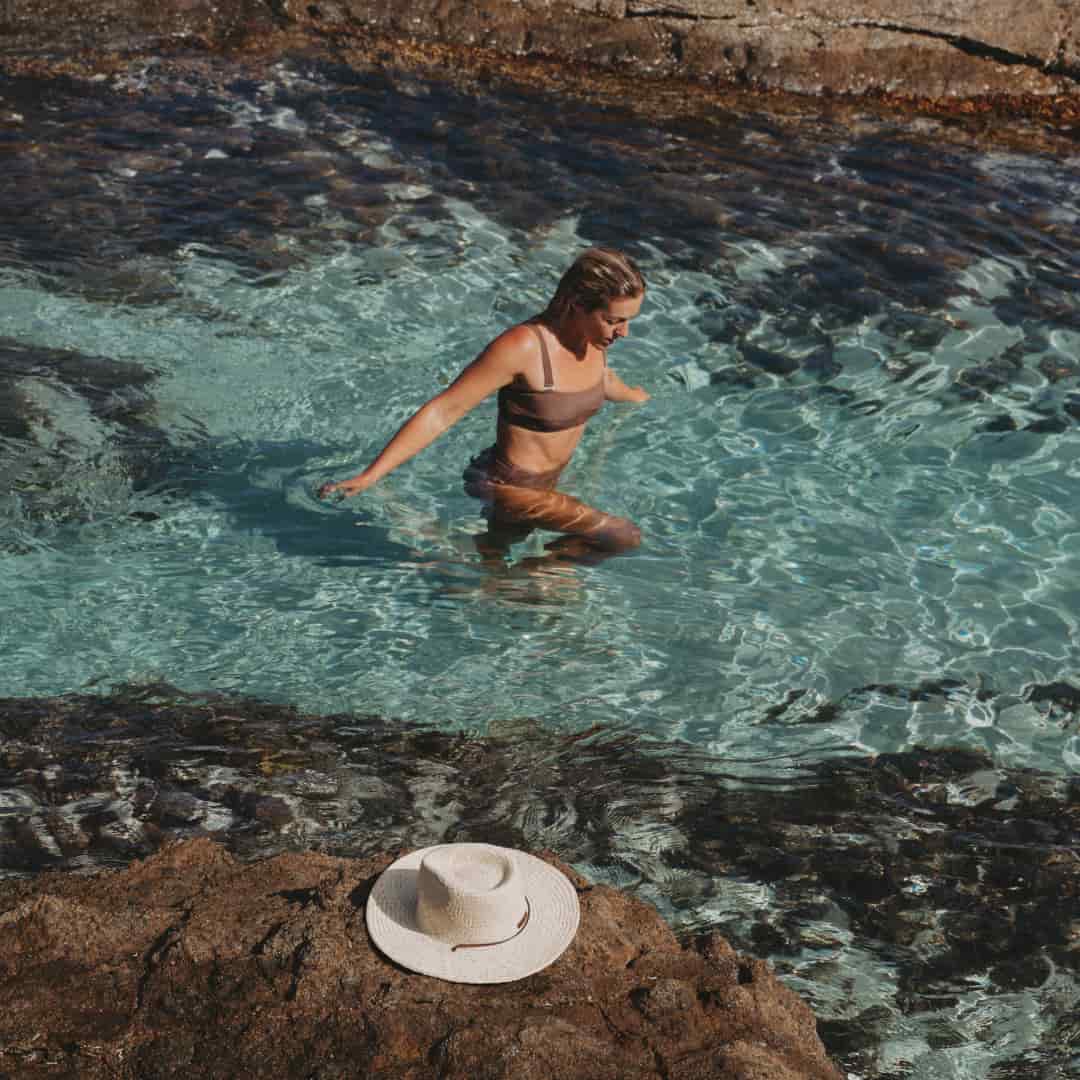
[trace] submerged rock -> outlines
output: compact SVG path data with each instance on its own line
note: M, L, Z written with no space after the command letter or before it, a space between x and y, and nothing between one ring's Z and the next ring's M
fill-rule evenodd
M160 471L162 458L170 447L169 437L157 423L156 402L151 390L157 374L140 364L86 355L74 350L29 346L0 336L0 469L9 480L5 495L18 502L19 518L31 521L81 521L111 503L119 503L132 486L146 483Z
M393 858L387 854L352 860L308 852L244 864L207 839L174 844L121 872L88 876L55 875L0 886L0 1067L28 1080L62 1073L86 1078L231 1075L318 1078L365 1076L366 1080L502 1080L634 1080L706 1077L835 1080L841 1075L825 1056L810 1009L761 962L738 955L718 933L682 945L652 907L613 888L591 884L549 855L578 888L581 926L568 950L550 967L517 983L481 987L443 982L403 970L376 952L367 935L363 907L374 880Z

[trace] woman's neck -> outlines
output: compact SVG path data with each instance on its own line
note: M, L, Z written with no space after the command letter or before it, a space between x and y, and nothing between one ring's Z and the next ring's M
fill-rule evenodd
M560 317L554 317L546 311L538 318L554 335L561 345L577 359L582 362L588 354L588 342L585 334L580 327L573 312L569 312Z

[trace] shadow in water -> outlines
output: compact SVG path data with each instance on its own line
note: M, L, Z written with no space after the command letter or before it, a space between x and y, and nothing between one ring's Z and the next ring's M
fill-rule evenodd
M392 536L395 522L385 511L385 497L378 495L342 500L321 500L314 494L330 470L319 471L319 462L326 460L327 447L302 441L264 442L231 442L204 445L174 465L170 479L172 486L193 502L207 501L221 508L232 518L235 531L268 538L282 555L311 560L323 566L344 567L375 563L415 562L416 551ZM411 523L419 535L425 523L415 514Z

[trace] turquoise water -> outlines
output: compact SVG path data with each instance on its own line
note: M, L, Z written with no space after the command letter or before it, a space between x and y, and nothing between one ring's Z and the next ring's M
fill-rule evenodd
M0 327L22 342L139 359L162 373L154 391L165 426L197 417L206 438L158 491L134 492L116 475L89 469L59 482L76 487L89 520L45 529L14 519L7 528L33 535L36 549L8 562L4 694L46 694L82 688L92 680L168 679L187 689L231 689L322 711L368 709L478 729L494 718L540 714L558 726L616 720L725 751L773 752L821 738L876 750L975 739L1008 763L1075 767L1077 738L1019 703L991 709L966 694L933 712L871 700L839 727L772 734L754 723L792 687L808 689L801 708L876 682L910 686L944 676L1016 695L1025 684L1070 678L1075 669L1077 439L1072 431L1047 437L973 433L981 412L935 401L972 349L1010 342L1003 327L951 330L927 361L930 379L915 395L880 372L889 348L868 325L851 326L835 337L845 368L827 384L881 406L868 417L820 392L822 384L769 378L739 393L692 385L717 352L693 330L693 298L712 284L706 276L651 267L649 305L614 362L625 378L651 386L654 400L642 409L608 407L589 433L566 483L583 498L638 520L648 539L640 554L562 576L490 581L470 541L483 528L477 505L460 491L459 466L492 435L493 407L484 406L371 495L330 507L311 497L318 482L358 470L414 408L465 364L508 318L537 309L553 274L581 240L535 254L520 271L512 244L485 242L485 222L463 223L461 264L404 269L385 285L354 286L364 260L348 252L291 276L281 288L251 289L209 258L193 256L175 275L188 307L217 306L229 319L219 324L178 310L130 311L12 284L0 295ZM135 507L161 516L135 528L126 515ZM981 317L975 305L948 313L958 322Z
M186 689L235 690L320 711L368 709L482 731L489 720L528 714L568 727L604 720L752 756L838 743L875 751L967 741L985 745L1004 763L1075 769L1079 739L1020 700L1024 686L1076 677L1078 434L978 433L978 426L1004 409L1026 421L1048 384L1030 374L1000 402L950 403L945 394L970 360L1003 352L1018 339L976 292L942 309L943 340L919 354L921 386L889 377L897 347L868 319L831 331L839 372L830 379L763 377L747 388L709 385L708 374L731 359L696 326L695 298L765 271L767 251L729 251L728 278L651 263L648 305L612 361L625 379L650 387L654 399L643 408L609 406L592 426L566 480L570 491L639 522L647 539L641 553L568 575L524 575L494 582L477 560L471 536L483 528L478 505L461 492L460 467L492 438L494 405L485 404L376 491L346 504L322 505L311 494L320 481L358 471L416 406L453 376L507 322L537 310L561 267L584 242L571 223L524 254L495 224L464 209L444 227L461 254L402 267L388 280L357 286L370 260L342 250L271 287L253 288L208 252L190 252L173 271L179 298L149 311L42 291L27 275L13 275L0 297L0 332L23 343L136 360L160 373L153 392L160 426L190 440L191 417L206 432L156 489L137 491L92 455L103 435L67 400L61 422L85 461L58 481L85 509L83 522L21 521L16 500L5 527L34 548L7 564L3 694L53 694L97 682L166 679ZM907 686L945 677L997 692L990 705L966 691L929 707L872 695L841 722L797 730L760 726L761 714L797 687L800 711L874 683ZM783 349L793 345L764 315L750 333ZM1076 331L1058 331L1048 351L1069 358ZM132 508L160 516L134 527Z
M145 74L124 105L107 94L30 108L9 88L18 160L0 233L0 337L28 355L103 358L151 373L134 429L46 361L4 383L29 426L2 439L10 483L0 500L0 696L42 696L163 680L186 691L231 691L320 713L369 712L479 734L522 716L568 733L600 723L694 745L739 772L781 771L796 760L954 744L986 749L998 764L1072 775L1080 766L1076 717L1036 691L1080 680L1077 623L1080 558L1080 265L1072 243L1080 202L1076 162L921 147L896 131L846 132L806 144L750 123L723 134L650 129L606 113L542 125L546 102L469 103L412 83L388 90L283 67L273 81L195 86ZM483 519L459 481L466 460L493 440L494 402L486 403L374 491L343 504L319 503L314 488L360 470L402 422L504 327L541 309L566 263L590 242L617 243L638 257L651 286L641 315L611 356L619 375L653 393L645 407L607 406L591 426L565 479L567 490L641 525L642 550L593 567L526 570L544 537L515 549L503 575L482 567L472 543ZM876 1075L969 1076L1038 1039L1000 997L972 1023L997 1032L982 1047L929 1051L917 1026L896 1033ZM732 888L693 915L720 918L768 903L765 887ZM864 956L868 1000L889 995L887 975ZM55 150L29 154L31 140L50 131ZM1045 992L1073 993L1064 975Z

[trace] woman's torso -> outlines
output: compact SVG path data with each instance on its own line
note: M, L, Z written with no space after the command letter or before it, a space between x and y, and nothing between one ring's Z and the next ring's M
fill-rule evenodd
M603 404L606 357L603 351L590 344L581 360L560 345L552 332L537 320L526 323L538 342L538 362L528 364L527 370L499 393L499 416L496 446L500 458L519 468L540 472L563 466L568 462L582 436L585 423Z

